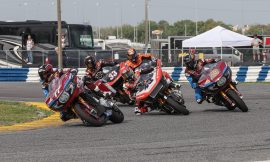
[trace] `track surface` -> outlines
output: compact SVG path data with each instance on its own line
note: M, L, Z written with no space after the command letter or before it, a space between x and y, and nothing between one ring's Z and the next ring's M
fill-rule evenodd
M239 85L239 89L244 95L244 99L250 110L248 113L243 113L237 110L232 112L212 104L205 103L198 105L194 102L193 95L193 90L185 83L183 89L187 106L191 112L190 116L171 115L155 112L140 116L134 116L132 107L120 106L125 115L125 121L121 124L113 124L109 123L102 127L85 127L79 122L68 122L61 126L57 127L18 132L0 133L0 161L68 161L108 161L112 162L127 161L224 161L258 161L270 159L270 84L243 84ZM39 83L0 83L0 100L42 101L42 94Z

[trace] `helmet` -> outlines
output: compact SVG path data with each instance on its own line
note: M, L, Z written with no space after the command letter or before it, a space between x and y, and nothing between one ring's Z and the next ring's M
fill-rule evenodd
M185 56L183 60L186 66L188 66L190 68L194 68L195 60L195 55L193 54L187 54L189 55Z
M128 60L134 62L137 60L137 53L135 49L134 48L130 48L129 50L128 48L127 54Z
M129 80L133 78L134 74L134 72L130 67L126 66L125 70L123 70L122 75L123 79L125 80Z
M95 62L95 58L91 56L87 56L84 61L85 64L87 68L95 68L96 64Z
M52 73L53 75L53 66L50 64L45 64L41 66L40 66L38 70L38 73L41 80L47 80L51 75Z

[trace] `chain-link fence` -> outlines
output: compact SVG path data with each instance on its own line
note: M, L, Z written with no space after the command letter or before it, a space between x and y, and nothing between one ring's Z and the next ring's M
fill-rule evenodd
M196 58L218 58L222 60L227 62L231 66L251 66L270 65L270 59L269 48L260 49L260 55L254 57L252 48L196 48ZM54 50L39 50L28 53L28 51L21 50L17 50L14 48L9 50L0 50L0 67L38 67L45 63L50 63L57 67L58 63L58 56ZM127 59L126 54L126 50L102 50L98 51L90 50L63 50L63 67L73 67L80 68L84 67L84 58L89 55L93 56L97 60L101 59L109 61L112 60L118 60L119 62L123 61ZM154 54L158 58L162 60L163 66L171 67L178 66L182 66L183 64L182 58L188 53L189 53L189 49L176 49L172 50L164 49L153 49L146 51ZM137 51L140 52L146 52L144 51Z
M256 55L253 55L253 49L251 48L240 48L226 47L220 48L212 47L210 48L197 48L195 49L196 59L209 58L219 59L224 61L226 62L231 66L252 66L269 65L270 63L270 48L261 48L260 50L260 54ZM151 50L151 51L154 55L162 60L163 66L172 67L179 66L183 66L183 57L184 57L188 54L190 49L177 49L167 50L169 49L163 49L159 50L153 49L155 50Z

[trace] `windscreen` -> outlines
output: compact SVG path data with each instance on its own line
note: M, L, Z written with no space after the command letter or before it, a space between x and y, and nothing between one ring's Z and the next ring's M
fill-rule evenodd
M93 47L93 35L92 30L90 26L70 26L71 45L71 46L77 48L81 48L92 49Z

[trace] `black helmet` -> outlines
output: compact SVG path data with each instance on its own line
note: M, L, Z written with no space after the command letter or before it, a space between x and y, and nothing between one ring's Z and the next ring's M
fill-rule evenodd
M95 68L96 64L95 62L95 58L91 56L87 56L84 61L85 64L87 68Z
M40 66L38 70L38 73L41 80L47 80L51 75L52 73L53 75L53 66L50 64L45 64L41 66Z
M135 49L134 48L130 48L129 50L128 48L127 54L128 60L134 62L136 62L137 58L137 53Z
M194 68L195 60L195 55L193 54L190 54L186 55L183 59L183 60L186 66L188 66L190 68Z

